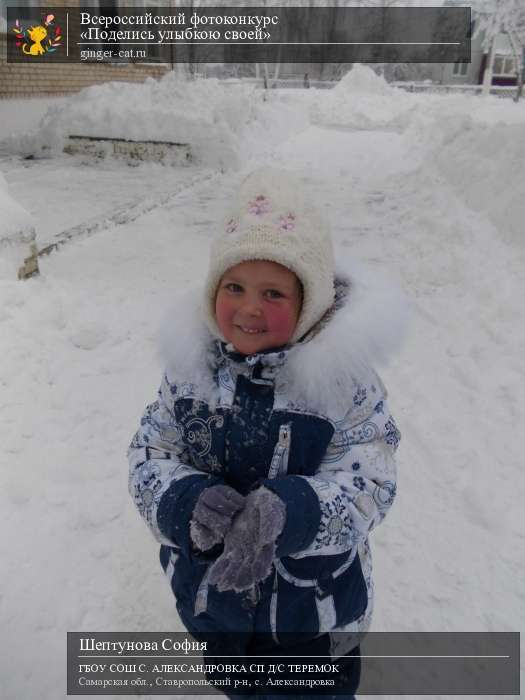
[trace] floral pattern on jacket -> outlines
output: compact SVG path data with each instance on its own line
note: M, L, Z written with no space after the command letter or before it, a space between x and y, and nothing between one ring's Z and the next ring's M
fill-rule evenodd
M386 391L374 371L365 367L358 378L354 372L346 377L347 410L341 416L339 400L330 411L329 393L317 406L306 400L287 372L289 364L301 357L297 346L245 357L209 336L206 360L191 377L179 376L176 367L167 369L155 402L147 407L128 451L130 467L129 490L140 513L161 545L161 562L175 593L179 614L191 633L198 635L212 631L269 632L279 641L279 634L296 634L302 639L337 630L363 630L369 623L374 600L368 532L382 521L394 501L396 489L396 470L394 455L400 436L386 401ZM202 490L217 483L227 483L243 494L262 483L286 503L287 519L278 543L272 575L245 594L220 594L206 583L206 573L221 549L199 554L190 546L189 525L193 508ZM340 294L329 319L320 324L319 338L351 299L342 303ZM340 378L326 367L326 382L335 386ZM310 334L304 345L315 342L316 334ZM349 284L342 286L345 297Z

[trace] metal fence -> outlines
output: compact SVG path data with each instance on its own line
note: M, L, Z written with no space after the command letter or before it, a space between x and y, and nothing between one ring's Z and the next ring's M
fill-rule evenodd
M478 95L482 94L483 86L478 84L448 85L427 82L395 81L388 84L392 87L399 88L412 93L456 94L467 94ZM308 87L318 89L330 89L338 85L338 81L309 80L307 85L302 78L281 78L276 80L268 79L266 88L271 89L304 89ZM264 78L230 78L220 81L225 85L250 84L260 88L265 88ZM517 86L491 86L490 94L505 98L515 98Z
M398 81L390 83L390 85L404 90L410 92L428 92L436 94L467 94L478 95L482 94L483 86L478 84L472 85L468 84L462 85L446 85L427 83ZM514 98L516 94L517 86L491 86L489 94L504 98Z
M230 85L247 84L262 88L266 87L269 89L303 89L307 88L326 89L330 89L337 85L338 81L309 80L307 85L303 78L292 78L268 79L265 87L264 78L244 78L240 79L232 78L221 80L221 84Z

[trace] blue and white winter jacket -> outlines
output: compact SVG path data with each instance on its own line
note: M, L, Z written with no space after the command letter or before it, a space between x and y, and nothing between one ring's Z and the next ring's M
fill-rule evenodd
M199 319L198 309L190 298L178 322L169 323L167 368L156 401L147 407L128 453L130 466L129 489L137 508L161 546L159 559L171 583L181 621L196 638L208 632L271 633L276 643L296 637L301 643L328 631L364 631L369 625L374 600L368 532L382 521L395 498L396 482L394 455L400 436L386 402L386 391L370 363L383 360L394 341L402 313L374 280L356 273L349 278L337 280L335 305L300 344L245 357L211 336ZM222 592L207 584L208 569L222 551L222 545L206 554L193 551L188 529L196 502L203 489L225 482L243 494L262 483L286 503L286 523L277 543L277 556L270 576L247 593Z

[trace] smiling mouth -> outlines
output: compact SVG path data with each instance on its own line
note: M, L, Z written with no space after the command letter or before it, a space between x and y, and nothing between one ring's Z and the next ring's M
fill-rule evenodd
M266 332L266 330L264 329L259 329L251 328L240 326L235 326L239 329L244 333L251 335L260 334Z

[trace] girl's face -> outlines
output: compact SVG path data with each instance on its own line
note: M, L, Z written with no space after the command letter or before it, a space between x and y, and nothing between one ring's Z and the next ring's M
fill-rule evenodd
M217 323L225 339L232 344L238 352L247 355L286 345L294 333L301 308L301 288L298 278L291 270L275 262L257 260L243 262L227 270L221 279L216 296L215 309Z

